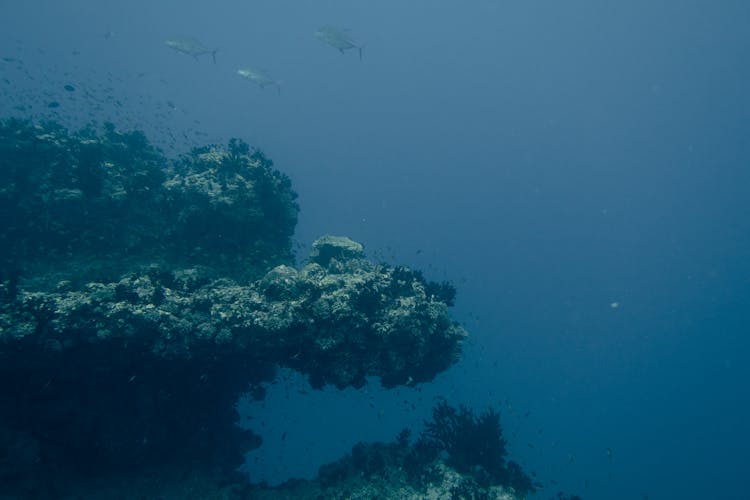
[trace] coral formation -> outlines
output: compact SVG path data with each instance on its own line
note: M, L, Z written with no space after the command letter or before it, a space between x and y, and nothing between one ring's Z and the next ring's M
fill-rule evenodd
M203 265L216 273L244 280L254 280L276 264L292 262L290 238L296 224L298 208L289 178L275 170L263 154L236 140L226 149L213 146L197 149L171 163L138 132L121 133L108 124L100 135L91 128L72 134L55 124L36 125L16 120L0 122L0 218L9 222L0 226L0 264L5 272L15 271L37 280L36 287L46 287L40 276L69 279L80 285L85 279L113 279L139 265L156 263L170 269Z
M425 429L413 445L409 441L409 432L406 428L397 437L395 443L357 443L349 454L335 462L322 466L316 479L308 481L293 480L274 488L254 487L253 496L258 498L335 499L364 499L377 498L422 499L515 500L535 491L530 479L515 462L505 462L505 446L497 412L488 411L478 417L470 410L462 406L457 409L448 405L445 401L440 401L433 410L433 420L426 423Z
M471 409L462 405L457 408L448 405L446 401L441 401L433 408L433 420L425 423L425 430L416 444L416 448L424 451L427 456L436 455L442 452L447 452L447 463L460 472L470 474L481 484L503 484L524 495L534 491L531 478L523 472L520 466L512 461L506 462L506 443L502 435L499 412L489 409L477 417Z
M309 262L300 269L292 267L291 239L299 210L289 181L262 153L235 139L225 148L208 145L169 163L139 132L124 134L107 125L101 134L91 128L72 134L56 125L9 121L0 123L0 217L6 222L0 228L0 444L8 451L0 457L1 480L27 496L62 497L66 478L134 469L167 471L176 463L188 468L192 476L231 482L245 451L260 445L259 437L237 427L234 404L240 396L272 378L279 365L307 374L313 386L361 387L367 376L379 376L386 387L428 381L457 360L466 333L447 313L455 291L450 285L430 283L418 272L368 261L360 244L343 237L325 236L314 243Z

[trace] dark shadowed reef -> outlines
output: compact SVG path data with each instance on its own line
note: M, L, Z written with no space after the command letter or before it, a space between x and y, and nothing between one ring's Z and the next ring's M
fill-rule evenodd
M121 133L112 126L71 133L57 125L10 120L0 124L0 234L0 440L0 480L17 498L156 498L236 498L257 496L236 472L247 450L260 446L260 438L237 425L236 401L249 391L262 398L261 383L272 380L277 367L289 367L307 375L313 386L361 387L367 376L379 376L386 387L427 382L457 361L466 332L448 315L456 292L450 284L429 282L418 271L368 261L361 245L345 237L325 236L314 242L307 264L298 270L292 264L291 239L298 211L290 181L261 153L234 139L227 147L207 146L170 162L138 132ZM494 412L476 419L464 409L458 414L446 406L437 408L431 434L410 447L403 436L395 445L364 445L353 452L355 465L382 479L386 462L396 462L425 488L447 489L447 475L476 496L495 487L495 497L512 498L500 485L515 486L520 493L532 490L529 480L511 461L506 467L499 423ZM475 438L490 435L483 461L455 451L463 431ZM352 476L342 464L321 468L321 479L333 499L336 485ZM434 476L425 477L420 468L429 466ZM284 495L283 491L263 490L263 495Z

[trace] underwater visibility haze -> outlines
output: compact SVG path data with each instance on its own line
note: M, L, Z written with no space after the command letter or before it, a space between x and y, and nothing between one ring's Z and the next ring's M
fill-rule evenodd
M131 1L1 2L0 8L0 498L149 498L349 498L420 498L748 499L750 486L745 464L750 443L750 140L750 3L737 1L429 1Z

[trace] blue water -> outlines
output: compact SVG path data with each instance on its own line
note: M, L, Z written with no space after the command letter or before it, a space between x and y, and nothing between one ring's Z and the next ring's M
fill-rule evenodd
M748 354L750 339L750 3L732 0L534 1L220 1L49 1L0 3L0 57L0 97L0 115L56 118L73 126L96 120L143 130L169 154L237 136L260 148L292 179L302 207L296 237L302 249L321 234L342 234L364 243L371 256L423 269L429 279L451 279L459 289L454 314L472 333L463 361L429 385L385 391L373 380L361 391L312 390L290 373L271 388L266 403L241 405L252 416L246 423L266 438L263 447L250 454L247 469L251 479L275 483L292 476L312 476L321 463L337 458L358 440L392 439L402 426L419 427L438 395L477 408L500 407L511 455L547 486L534 498L548 498L560 490L604 499L750 498L746 467L750 414ZM364 46L361 62L355 50L343 55L312 35L327 23L347 27ZM208 54L195 59L167 48L165 38L190 34L218 51L216 65ZM238 77L236 69L247 66L262 69L281 82L281 94Z

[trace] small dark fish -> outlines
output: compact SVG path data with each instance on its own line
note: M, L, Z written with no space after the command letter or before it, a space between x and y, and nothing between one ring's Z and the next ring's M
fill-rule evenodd
M50 108L58 108L60 105L60 103L56 101L52 101L48 103L47 107Z
M281 439L283 441L285 441L287 434L287 433L285 430L282 434Z
M66 84L64 87L65 90L69 92L71 92L75 91L75 87L69 84Z

